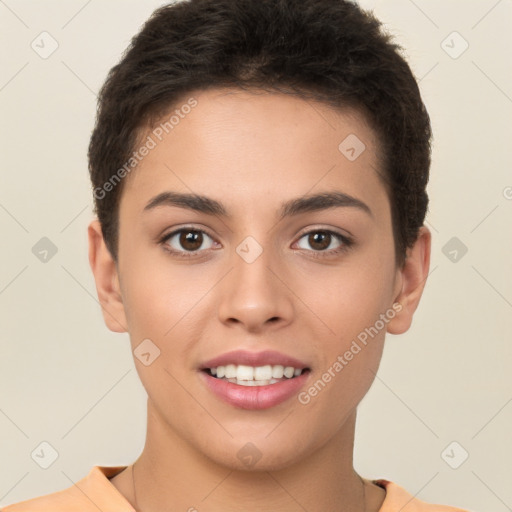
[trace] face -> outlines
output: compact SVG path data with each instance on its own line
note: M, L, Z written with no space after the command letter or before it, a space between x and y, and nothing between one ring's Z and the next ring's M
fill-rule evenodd
M274 469L294 463L335 440L372 383L380 361L386 331L399 331L400 316L409 315L404 283L408 276L396 265L389 199L379 175L378 144L374 133L355 112L337 112L324 105L283 94L219 89L190 93L197 103L184 109L172 128L151 130L141 139L152 147L125 181L119 209L119 257L115 277L119 300L103 306L112 313L104 317L112 330L121 330L114 317L129 331L138 373L147 392L152 418L160 430L222 465L243 468L245 454L259 457L258 468ZM204 198L190 202L190 194Z

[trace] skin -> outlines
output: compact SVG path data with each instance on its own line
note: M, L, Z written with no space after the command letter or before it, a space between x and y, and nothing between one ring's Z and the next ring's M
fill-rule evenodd
M284 94L223 89L191 92L199 103L142 161L125 180L120 206L119 255L117 265L106 248L97 219L89 224L89 258L106 324L113 332L129 332L132 351L148 337L162 353L147 367L134 357L135 366L148 395L148 421L146 443L135 465L138 510L145 512L200 509L227 512L243 510L326 511L363 510L363 485L352 464L356 408L372 384L381 358L386 331L396 335L408 330L428 276L431 233L423 226L402 267L396 265L389 199L379 175L378 142L375 135L357 112L335 110L323 104ZM312 369L304 389L315 383L360 334L396 303L401 303L401 311L305 406L294 397L267 410L244 410L225 403L212 394L199 378L198 367L206 360L237 348L251 351L276 350L304 361ZM303 195L338 190L368 204L372 214L351 206L330 208L278 220L280 203ZM144 211L145 204L163 191L203 194L223 203L232 216L207 215L171 205ZM186 259L168 253L164 245L185 253L191 244L180 245L179 235L160 244L161 236L186 226L207 230L196 256ZM316 229L353 236L353 245L327 257L306 233ZM367 147L355 161L349 161L337 148L349 134L355 134ZM264 250L250 265L235 250L246 236L252 236ZM365 479L366 510L378 511L386 494L384 490ZM134 505L131 466L110 481ZM249 469L236 454L249 441L262 453L259 461ZM334 237L326 239L327 251L345 246Z

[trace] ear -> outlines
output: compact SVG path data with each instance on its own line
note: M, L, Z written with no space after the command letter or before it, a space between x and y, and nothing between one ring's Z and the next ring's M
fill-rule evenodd
M401 309L396 309L398 312L396 316L388 322L387 331L392 334L401 334L405 332L409 329L412 322L413 315L418 305L424 289L428 275L430 264L431 242L431 233L427 227L423 226L420 229L417 240L412 247L408 249L405 261L403 267L399 270L397 283L399 288L395 297L395 303L401 304Z
M104 241L101 225L96 218L88 225L89 257L89 261L95 280L97 293L106 325L111 331L120 333L127 332L127 325L125 312L119 282L117 267Z

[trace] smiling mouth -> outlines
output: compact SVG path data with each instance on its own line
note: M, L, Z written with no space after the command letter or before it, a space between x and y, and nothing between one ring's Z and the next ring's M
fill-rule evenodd
M243 386L265 386L291 380L310 371L310 368L297 368L290 366L275 365L253 366L229 364L228 365L202 369L202 371L214 378Z

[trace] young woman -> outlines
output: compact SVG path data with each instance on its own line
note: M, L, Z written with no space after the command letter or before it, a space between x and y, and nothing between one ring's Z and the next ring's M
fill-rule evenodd
M110 74L100 94L98 116L88 152L97 217L89 226L89 257L106 324L112 331L129 333L137 370L148 395L147 443L138 459L129 466L95 466L83 480L65 490L9 506L3 512L56 511L163 512L180 511L315 511L332 512L461 511L454 507L425 504L388 479L368 480L352 468L356 408L372 384L379 365L386 333L401 334L409 329L429 272L430 232L423 226L428 200L426 192L430 162L430 123L411 70L377 20L352 2L340 0L191 0L162 7L152 15Z

